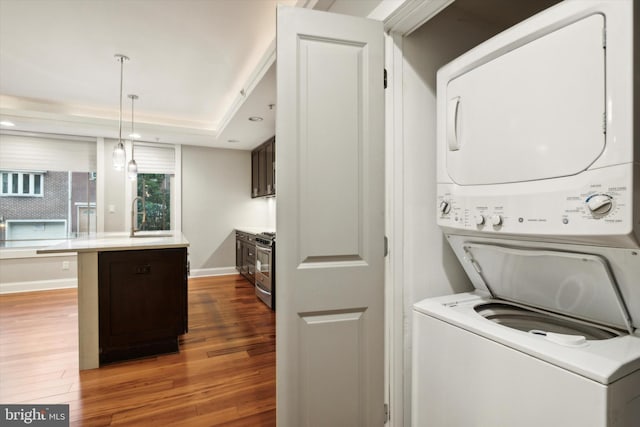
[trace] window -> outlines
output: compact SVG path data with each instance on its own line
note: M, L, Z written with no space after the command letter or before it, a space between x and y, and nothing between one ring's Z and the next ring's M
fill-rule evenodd
M39 197L43 196L43 173L19 172L1 171L2 187L1 196L16 196Z
M165 174L150 174L144 173L137 176L137 195L141 197L144 204L143 206L138 205L137 210L139 216L143 216L142 220L138 219L141 230L171 230L171 194L170 187L171 175Z
M135 157L138 167L137 181L133 190L139 198L136 203L134 215L134 228L149 231L166 231L175 229L176 220L179 215L177 199L176 174L176 147L171 145L135 142Z
M96 195L96 142L83 138L66 136L62 137L47 135L37 136L0 132L0 218L3 222L4 227L0 227L0 247L38 246L50 244L52 240L72 238L81 233L96 232L96 217L95 213Z

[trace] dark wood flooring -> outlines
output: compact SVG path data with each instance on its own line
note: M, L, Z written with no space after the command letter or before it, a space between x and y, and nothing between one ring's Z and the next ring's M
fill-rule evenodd
M118 363L87 371L78 372L77 341L77 296L75 289L0 295L0 403L69 404L71 425L84 426L134 425L179 426L275 426L275 313L255 298L253 286L239 275L193 279L189 280L189 333L181 337L180 353Z

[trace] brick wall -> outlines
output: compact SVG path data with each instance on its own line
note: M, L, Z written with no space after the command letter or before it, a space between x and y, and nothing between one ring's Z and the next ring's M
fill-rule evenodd
M0 196L0 216L4 216L4 220L29 219L67 219L68 199L68 172L47 172L43 174L43 197L5 196Z

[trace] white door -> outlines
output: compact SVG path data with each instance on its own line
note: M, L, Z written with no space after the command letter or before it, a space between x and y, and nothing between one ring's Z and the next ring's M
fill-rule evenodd
M77 213L78 216L77 221L77 229L78 233L85 233L96 232L96 227L97 223L96 216L96 211L95 207L83 206L77 206Z
M277 183L276 301L277 321L277 413L279 426L381 426L384 422L384 148L383 29L382 22L309 10L279 7L277 17Z

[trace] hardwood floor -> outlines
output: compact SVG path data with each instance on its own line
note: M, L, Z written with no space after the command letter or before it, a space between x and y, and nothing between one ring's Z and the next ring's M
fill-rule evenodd
M69 404L71 425L84 426L132 425L185 426L275 426L275 313L256 299L253 286L240 276L189 279L189 332L181 338L180 353L118 363L87 371L78 372L77 343L77 298L75 289L0 295L0 403Z

